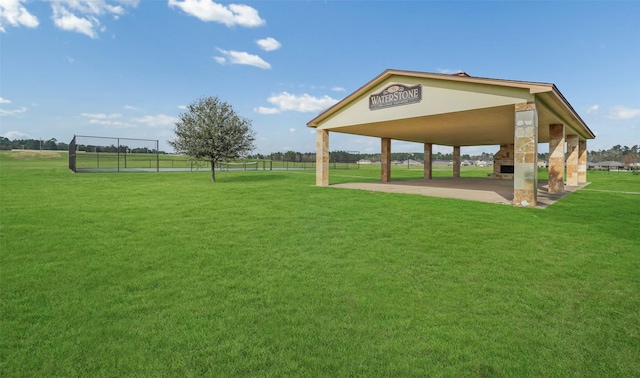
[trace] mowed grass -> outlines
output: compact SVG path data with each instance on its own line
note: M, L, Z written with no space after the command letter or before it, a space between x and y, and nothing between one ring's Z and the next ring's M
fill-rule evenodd
M592 184L543 210L421 196L314 187L314 171L220 172L212 185L207 172L72 174L66 167L66 154L17 158L9 152L0 154L0 376L603 376L640 376L640 195L622 192L640 192L640 175L588 172ZM331 183L378 179L379 167L331 172ZM394 179L419 178L422 171L393 168ZM463 170L463 175L486 175L486 170Z

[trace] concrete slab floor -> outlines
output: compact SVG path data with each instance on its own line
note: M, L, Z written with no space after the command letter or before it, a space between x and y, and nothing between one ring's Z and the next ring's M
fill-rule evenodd
M380 182L335 184L329 186L335 188L344 188L395 193L415 194L434 197L449 198L513 205L513 180L500 180L480 178L435 178L430 180L416 180L394 181L387 183ZM538 203L536 208L546 208L567 195L589 184L582 184L578 186L565 186L565 191L561 193L548 193L548 180L538 180Z

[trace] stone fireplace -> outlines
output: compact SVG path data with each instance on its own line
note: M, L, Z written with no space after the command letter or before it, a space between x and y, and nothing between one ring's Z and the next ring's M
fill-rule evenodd
M497 179L513 179L514 175L514 144L506 144L500 146L500 150L494 155L493 162L493 173L488 174L488 178Z

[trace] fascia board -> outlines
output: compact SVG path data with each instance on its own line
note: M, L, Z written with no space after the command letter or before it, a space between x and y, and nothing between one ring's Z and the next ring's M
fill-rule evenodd
M553 92L536 95L536 102L542 105L542 107L560 122L585 139L593 139L596 137L584 122L555 87Z

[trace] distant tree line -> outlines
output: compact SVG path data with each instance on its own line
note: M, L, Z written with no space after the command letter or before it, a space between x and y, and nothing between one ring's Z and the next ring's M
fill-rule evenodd
M640 146L636 145L632 147L617 145L609 149L596 151L587 151L588 159L591 162L616 161L626 164L632 164L640 161ZM286 151L286 152L277 152L269 154L259 154L249 155L253 159L259 159L274 160L296 162L311 162L315 161L315 153L307 152ZM362 159L366 159L375 162L380 162L380 153L361 153L345 151L330 151L331 161L344 162L354 162ZM391 152L391 160L403 161L409 159L419 161L424 160L424 153L420 152L409 153L405 152ZM493 161L493 153L482 152L481 154L472 155L468 154L461 155L461 160L480 160L489 162ZM437 152L433 154L433 160L449 161L453 161L453 153L445 153ZM547 152L538 154L539 161L548 161L549 154Z
M588 151L588 160L592 162L617 161L627 165L637 163L640 159L640 146L636 145L632 147L617 145L607 150Z
M587 152L589 162L617 161L626 164L633 164L640 161L640 146L636 145L632 147L617 145L605 150L592 150ZM68 150L68 143L59 142L54 138L46 140L36 139L18 139L10 140L5 137L0 137L0 150L22 149L37 150ZM258 154L250 155L249 158L254 159L296 162L315 162L315 153L309 152L299 152L291 151L277 152L269 154ZM361 153L345 151L331 151L331 161L344 162L355 162L362 159L366 159L375 162L380 161L380 153ZM410 159L418 161L422 161L425 155L421 152L409 153L392 152L391 159L400 161ZM118 152L118 147L113 145L107 146L79 145L78 150L82 151L95 152L97 147L98 152ZM462 160L476 160L493 161L493 154L484 152L477 155L466 154L460 156ZM155 149L144 148L130 148L125 145L120 145L120 152L137 153L155 153ZM433 154L433 160L451 161L454 154L437 152ZM545 162L548 158L548 153L539 153L539 159ZM159 153L164 154L167 152L161 151Z
M68 150L68 144L63 142L58 142L54 137L48 140L34 139L20 139L10 140L5 137L0 137L0 150L22 149L37 150Z
M270 160L282 161L297 162L315 162L316 153L304 152L306 153L291 151L287 151L285 152L278 152L267 154L261 154L259 153L247 156L249 159Z
M24 149L27 150L61 150L68 151L69 144L64 142L58 142L56 138L52 138L48 140L34 139L20 139L10 140L5 137L0 137L0 150ZM145 147L131 148L125 145L116 146L112 144L99 146L93 145L77 145L76 149L79 151L94 152L111 152L132 153L156 153L156 149L152 149ZM159 151L160 154L167 154L163 151Z
M105 153L118 153L116 152L125 153L156 153L156 149L152 149L145 147L131 148L126 145L122 145L116 146L112 144L110 145L103 145L99 146L95 145L77 145L76 149L79 151ZM166 151L159 151L160 154L166 154Z
M256 154L248 156L253 159L275 160L279 161L302 162L314 162L316 157L316 153L308 152L285 151L287 152L277 152L269 154ZM355 162L359 160L364 159L376 162L380 162L380 153L362 153L350 151L330 151L330 157L331 161L342 162ZM420 152L411 153L403 152L391 152L391 160L403 161L409 159L419 161L424 160L424 153ZM461 159L466 160L479 160L492 161L493 154L484 152L478 155L461 154ZM433 160L451 161L453 158L453 153L444 153L438 152L433 154Z

